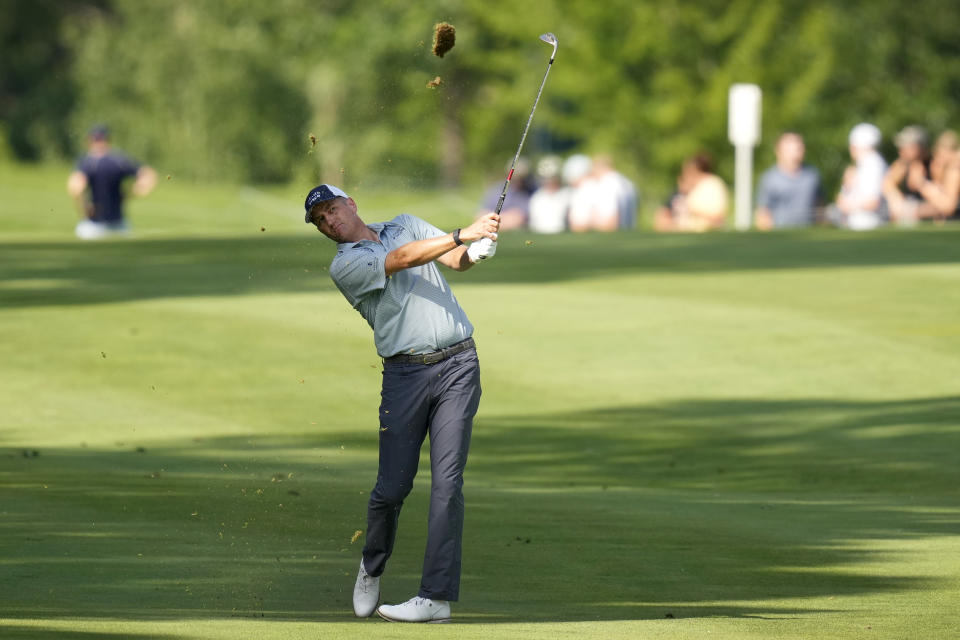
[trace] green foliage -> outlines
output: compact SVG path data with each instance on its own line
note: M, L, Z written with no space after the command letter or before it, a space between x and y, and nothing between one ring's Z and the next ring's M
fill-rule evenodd
M74 82L69 64L70 50L62 35L64 23L77 16L96 9L104 2L100 0L6 0L0 8L0 138L0 149L8 146L18 158L32 160L62 157L70 152L68 119L76 96Z
M19 158L79 151L82 132L94 121L110 121L123 148L165 170L186 177L266 182L334 180L354 188L364 184L416 186L456 183L498 173L513 154L545 65L546 51L535 36L551 30L560 38L559 54L527 144L527 152L609 151L647 193L669 190L681 159L702 148L715 154L722 175L732 174L732 154L726 138L727 92L733 82L755 82L764 89L763 143L758 156L758 170L772 160L771 142L779 131L792 128L806 134L810 158L830 182L847 161L844 138L855 122L872 119L888 134L914 121L935 131L957 125L960 107L959 14L939 0L853 2L733 0L708 2L612 0L603 3L428 0L420 3L283 0L271 3L114 0L65 2L15 0L0 22L0 119ZM432 28L440 20L457 26L457 46L442 59L430 55ZM444 83L433 90L425 85L438 75Z
M290 149L299 142L303 124L308 116L308 104L295 78L282 63L284 50L277 46L282 42L293 44L298 35L295 22L277 19L277 5L257 5L241 11L239 3L198 3L174 0L156 3L115 0L115 15L99 16L76 26L73 34L79 53L75 68L81 83L81 101L73 119L78 130L92 121L109 121L128 150L162 167L165 171L204 179L229 177L251 181L273 181L289 179L294 162Z

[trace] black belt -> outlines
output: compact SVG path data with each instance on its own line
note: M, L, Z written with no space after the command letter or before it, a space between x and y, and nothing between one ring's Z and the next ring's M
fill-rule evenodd
M384 364L417 364L428 365L437 363L447 359L459 353L475 347L475 343L472 337L465 340L440 350L424 354L399 354L383 359Z

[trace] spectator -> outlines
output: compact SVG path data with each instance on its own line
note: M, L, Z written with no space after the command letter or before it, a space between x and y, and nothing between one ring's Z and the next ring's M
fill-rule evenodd
M576 232L584 232L594 228L594 208L599 196L598 190L599 185L593 178L593 162L588 156L581 154L574 154L564 162L562 170L563 180L570 190L570 196L568 214L568 222L570 230Z
M912 225L916 223L925 199L921 192L922 187L931 181L929 144L927 132L921 127L912 125L906 127L896 135L895 141L898 151L898 157L889 168L885 175L883 183L883 193L891 220L900 224Z
M858 230L874 229L883 223L882 211L883 201L882 195L883 179L888 165L877 150L882 137L881 133L877 127L868 123L860 123L852 129L849 136L849 152L854 163L845 170L841 190L835 204L827 209L827 220L837 226Z
M677 183L677 190L665 205L661 206L655 214L654 226L657 231L695 231L700 232L722 227L725 222L729 205L729 191L723 180L713 173L713 160L707 153L699 153L684 162Z
M766 230L774 228L802 227L811 225L816 219L816 211L822 200L820 175L816 169L803 163L805 152L804 140L800 134L795 132L784 132L779 138L775 147L776 165L768 169L760 179L757 196L756 225L759 229Z
M131 190L134 196L148 195L155 187L157 179L156 172L148 166L139 164L111 148L108 128L99 124L90 130L87 137L88 151L77 163L67 182L67 192L73 198L82 217L75 230L77 236L83 239L94 239L117 233L126 233L129 228L124 217L122 184L126 178L135 177Z
M951 219L956 220L960 219L960 139L955 131L949 130L941 134L934 145L931 163L931 184L922 186L921 192L928 205L926 210L921 209L921 217L927 217L937 220Z
M520 157L517 162L501 212L500 231L526 228L528 221L530 197L535 188L530 176L530 164L526 158ZM482 207L477 218L495 211L503 190L503 182L498 181L490 186L485 193ZM508 162L507 171L511 167Z
M537 166L537 175L541 182L539 187L530 198L529 205L529 230L539 233L560 233L566 229L570 194L568 189L563 186L561 178L562 160L557 156L546 156L540 160Z
M935 221L954 220L960 219L960 146L960 142L955 131L946 131L939 136L935 144L929 166L929 180L917 180L913 186L922 199L921 203L916 212L918 219L931 219Z
M571 175L573 181L569 218L570 229L576 232L591 231L614 231L621 228L630 228L635 225L637 197L633 184L624 176L615 170L612 160L608 155L598 155L593 160L581 155L576 155L567 160Z
M609 217L613 211L616 215L616 228L625 229L633 228L636 224L637 192L632 182L614 168L613 160L609 155L601 154L594 157L593 162L593 178L597 181L601 200L596 210L596 226L604 229L609 226Z

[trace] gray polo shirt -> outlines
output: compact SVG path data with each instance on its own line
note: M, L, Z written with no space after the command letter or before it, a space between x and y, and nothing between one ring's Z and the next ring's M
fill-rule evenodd
M365 240L338 244L338 250L330 268L331 278L347 300L367 321L373 330L377 352L382 358L402 353L428 353L444 348L471 337L473 328L435 262L398 271L389 277L385 276L384 261L388 252L412 241L446 235L443 231L412 215L403 214L388 222L366 225L379 236L380 242Z
M814 223L815 209L821 199L821 183L818 171L810 166L804 166L795 174L786 174L776 165L765 171L760 180L757 196L757 206L766 208L770 210L776 228L806 226Z

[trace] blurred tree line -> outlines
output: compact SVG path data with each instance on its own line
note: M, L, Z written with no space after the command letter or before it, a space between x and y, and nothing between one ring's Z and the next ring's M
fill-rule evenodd
M770 144L778 132L790 128L806 135L810 160L830 179L846 164L846 134L857 121L873 121L889 136L907 123L921 123L935 132L960 125L960 8L946 0L853 0L843 3L821 0L609 0L593 3L564 0L426 0L422 2L325 0L0 0L0 138L20 160L41 160L79 153L85 132L93 122L108 122L119 146L166 172L192 178L260 182L325 179L345 184L430 186L501 174L516 147L550 51L536 36L550 30L561 40L558 56L527 144L526 154L608 151L647 193L668 190L682 158L702 148L714 153L723 176L732 174L732 153L726 138L727 90L733 82L754 82L764 89L763 142L757 160L759 169L772 160ZM430 53L433 24L445 20L457 26L457 46L441 60ZM444 84L426 87L438 75Z

